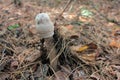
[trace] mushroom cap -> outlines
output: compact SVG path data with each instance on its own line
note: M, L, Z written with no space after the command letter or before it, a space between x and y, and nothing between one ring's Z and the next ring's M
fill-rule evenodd
M46 13L39 13L38 16L37 14L35 19L36 25L36 29L38 33L39 33L41 38L45 38L52 37L54 34L54 26L48 14Z

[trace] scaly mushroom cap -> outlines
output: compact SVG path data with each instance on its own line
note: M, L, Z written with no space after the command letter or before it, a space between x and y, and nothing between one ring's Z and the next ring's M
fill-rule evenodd
M36 16L35 20L36 24L36 28L38 32L39 33L41 38L45 38L52 37L54 34L54 26L51 20L50 19L49 15L46 13L40 13Z

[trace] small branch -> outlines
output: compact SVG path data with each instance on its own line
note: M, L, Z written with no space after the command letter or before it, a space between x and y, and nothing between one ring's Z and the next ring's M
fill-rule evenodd
M57 20L61 17L65 10L66 10L73 0L69 0L67 4L65 6L62 12L56 17L55 22L56 24L56 20Z
M97 6L91 1L93 3L91 4L96 11L100 13L98 14L103 17L106 21L111 22L120 26L120 22L117 21L113 19L111 19L106 16L99 11L98 10L95 6Z

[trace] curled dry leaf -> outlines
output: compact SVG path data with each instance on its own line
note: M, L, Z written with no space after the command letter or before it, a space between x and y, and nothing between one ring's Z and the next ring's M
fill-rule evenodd
M90 18L88 18L80 16L79 19L79 20L83 22L88 22L86 23L91 22L92 22L92 19Z
M26 47L16 47L14 48L16 52L16 54L20 54L25 48Z
M117 78L117 80L120 80L120 72L119 71L115 71Z
M115 73L111 65L107 66L103 69L103 71L106 75L107 74L109 73L110 74L114 76L115 76Z
M114 31L113 31L112 35L116 37L120 37L120 30L118 29Z
M72 38L74 37L77 38L75 37L79 38L80 36L78 32L76 31L79 29L74 29L76 28L71 25L66 25L68 26L62 26L59 28L59 32L62 37L66 39Z
M81 57L83 59L86 61L90 62L94 62L96 59L96 57L97 53L92 53L88 54L82 54Z
M31 56L30 54L27 58L26 56L26 61L33 62L34 61L41 56L41 54L39 50L35 50L31 52Z
M66 74L66 73L62 71L59 71L55 73L55 76L53 80L69 80L68 74Z
M23 63L24 59L25 61L26 56L30 55L30 54L32 50L32 47L31 49L27 49L23 50L23 52L18 55L18 59L20 63Z
M89 77L96 80L100 80L102 77L101 78L100 74L96 73L94 73Z
M109 66L107 66L104 68L104 72L105 74L108 74L108 73L111 74L112 76L116 76L117 78L116 80L120 80L120 72L119 72L119 66L115 66L115 65L109 65ZM114 70L113 68L115 68ZM116 70L115 69L116 69Z
M77 15L73 14L64 13L63 16L65 19L70 20L71 20L77 17Z
M112 65L111 66L112 68L116 68L114 69L120 70L120 66Z
M77 70L79 69L75 70L75 72L73 74L73 79L76 80L86 80L86 76L85 78L86 75L84 71L82 70Z
M0 80L8 80L8 79L10 76L10 74L4 73L0 73Z
M34 25L33 25L29 28L29 32L32 34L37 34L37 31Z
M73 28L73 26L72 25L68 25L65 27L69 30L72 30Z
M78 52L82 52L89 49L92 50L96 50L97 49L97 45L93 43L88 43L90 44L87 44L83 46L79 45L77 46L73 46L72 45L71 50Z
M69 31L66 27L62 26L59 28L59 31L60 35L65 36L65 34Z
M25 49L22 53L18 55L18 59L20 63L23 63L25 61L32 62L36 60L37 58L41 56L41 54L39 50L35 50L34 48L29 48L31 49Z
M15 60L11 62L10 67L11 71L15 70L15 68L16 70L19 64L17 60Z
M112 36L115 38L111 40L110 45L112 47L120 48L120 30L117 30L113 31Z
M70 66L68 65L64 66L61 66L61 71L63 71L67 74L69 75L71 72Z
M88 46L84 46L80 47L82 46L80 45L76 46L72 46L71 49L72 50L77 52L81 52L86 50L87 48L88 50Z
M97 45L93 43L92 43L82 46L81 45L75 46L70 47L72 54L76 56L80 59L81 59L86 63L90 62L88 63L95 62L96 58L97 57L99 53L97 51Z
M110 42L110 46L113 47L120 48L120 41L117 40L113 40Z
M70 49L72 51L76 51L77 52L82 45L77 45L79 46L71 46Z
M120 38L120 29L115 29L117 30L114 30L112 34L113 34L113 36L117 37L115 38Z

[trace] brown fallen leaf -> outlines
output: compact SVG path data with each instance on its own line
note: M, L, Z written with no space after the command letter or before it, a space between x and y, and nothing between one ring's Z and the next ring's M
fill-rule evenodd
M96 59L96 57L97 53L91 53L89 54L82 54L80 57L86 61L90 62L94 62Z
M80 52L84 51L89 48L89 46L84 46L82 47L81 47L77 50L75 51Z
M77 46L70 46L70 50L73 51L78 52L80 47L83 45L79 45Z
M66 39L72 38L74 35L76 39L76 37L79 38L80 36L80 34L75 30L79 30L74 28L77 28L72 26L73 25L68 25L66 26L62 26L59 28L59 32L62 37Z
M73 26L71 25L66 25L68 26L65 26L68 30L72 30L73 28Z
M63 66L59 66L61 67L61 71L65 72L67 74L71 74L71 70L69 65L65 65Z
M110 46L113 47L120 48L120 41L117 40L113 40L110 42Z
M24 59L25 61L26 56L30 55L30 52L33 50L31 49L24 49L26 50L22 50L24 51L18 55L18 59L20 63L23 63Z
M26 57L25 61L32 62L34 61L41 56L41 54L39 50L35 50L30 53L32 54Z
M97 49L97 45L93 43L90 43L83 46L79 45L78 46L74 46L70 47L72 54L77 57L84 62L88 64L94 63L95 62L97 57L99 54Z
M77 17L78 16L74 14L64 13L63 16L65 19L70 20L71 20Z
M116 37L119 36L120 36L120 29L118 27L116 30L115 28L112 32L112 36Z
M89 77L96 80L100 80L102 78L101 75L97 73L94 73Z
M119 71L115 71L117 78L117 80L120 80L120 72Z
M91 22L93 20L90 18L88 18L80 16L79 19L80 21L85 22Z
M53 80L69 80L68 74L64 73L66 72L61 71L57 71L55 74L55 76Z
M117 31L113 32L113 34L116 38L117 37L119 36L120 38L120 30L115 30Z
M37 58L41 56L41 55L40 51L33 48L28 49L23 50L23 52L18 55L18 59L20 63L23 63L25 61L32 62L36 60Z
M15 60L11 62L10 67L11 72L12 71L16 69L17 69L17 68L19 64L17 60Z
M111 41L109 45L112 47L120 48L120 30L118 29L112 32L112 36L114 37Z
M97 49L97 45L93 43L88 43L90 44L87 44L83 46L79 45L77 46L73 46L72 45L71 50L77 51L75 52L80 52L84 51L88 49L95 50Z
M111 75L115 76L116 73L114 71L111 65L107 66L103 69L103 71L106 75L107 72L107 74L111 74Z
M74 71L73 76L73 80L86 80L86 76L85 78L86 75L84 71L82 70L81 70L78 69Z
M8 80L8 79L10 76L10 74L6 73L0 73L0 80Z
M112 68L116 68L114 69L120 70L120 66L112 65L111 66Z
M29 31L30 33L35 35L36 33L37 35L37 31L34 25L32 25L29 29Z

